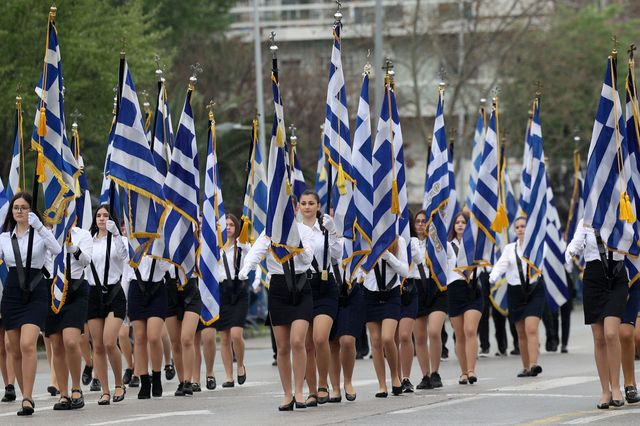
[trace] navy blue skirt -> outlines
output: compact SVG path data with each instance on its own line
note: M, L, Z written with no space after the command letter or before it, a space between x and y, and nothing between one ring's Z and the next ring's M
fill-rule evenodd
M400 319L405 318L416 319L418 311L418 291L416 283L412 279L407 279L402 289L401 294L401 306Z
M630 289L625 311L622 319L622 323L626 324L630 324L635 326L639 310L640 310L640 283L634 283Z
M60 310L56 315L50 307L48 311L45 328L45 337L61 332L67 328L76 328L83 332L85 323L87 319L89 291L89 286L87 281L83 280L76 290L72 290L69 285L66 293L65 302Z
M0 310L5 330L12 330L20 328L23 324L33 324L44 330L49 305L48 303L49 299L48 295L50 287L47 285L47 281L43 278L39 284L31 291L27 301L24 301L22 291L19 286L17 271L15 267L9 268L9 272L4 287L2 300L0 304ZM32 273L39 272L33 268Z
M247 281L225 280L220 285L221 304L219 318L213 325L218 331L228 330L234 327L244 327L248 311L248 298Z
M311 322L313 318L313 301L311 287L307 279L301 290L295 296L289 292L284 275L276 274L271 276L268 297L268 307L271 324L273 326L289 325L296 320L303 320ZM302 274L298 274L295 278L299 283L302 278Z
M145 291L141 290L138 280L131 280L128 292L128 316L130 321L143 320L153 317L158 317L164 320L166 318L168 307L168 299L166 286L163 281L155 282L144 282Z
M583 276L583 304L585 324L592 324L601 321L608 316L617 317L622 319L626 308L629 289L626 268L619 266L617 261L611 266L616 271L611 283L608 283L602 264L600 260L595 260L587 262Z
M109 284L107 293L103 294L101 286L89 285L89 296L87 320L98 319L106 319L112 311L115 317L124 320L126 316L127 302L124 290L120 284Z
M182 289L178 289L178 284L176 279L171 278L166 281L167 296L168 304L166 317L176 316L179 322L183 320L185 312L192 312L199 315L201 313L202 303L197 280L194 278L190 279Z
M330 335L330 340L334 340L346 335L360 338L365 321L364 288L361 284L353 284L351 292L345 300L343 304L339 305L336 319L333 324Z
M386 319L393 319L399 321L401 313L400 287L398 286L388 291L371 291L364 287L364 296L365 314L366 322L380 322Z
M521 285L508 285L507 292L509 311L509 319L514 323L532 316L542 318L545 306L545 298L544 283L540 280L533 288L530 294L526 297Z
M313 301L313 318L319 315L326 315L330 317L335 321L338 309L338 298L339 294L337 285L333 274L330 274L327 282L322 281L320 273L313 273L310 279Z
M463 314L469 310L483 311L483 296L482 291L478 281L476 288L473 288L463 280L456 280L448 285L447 294L448 292L448 313L450 317L455 317Z

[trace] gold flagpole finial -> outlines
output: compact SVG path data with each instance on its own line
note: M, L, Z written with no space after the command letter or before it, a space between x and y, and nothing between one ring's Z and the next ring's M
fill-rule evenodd
M54 3L51 7L50 5L50 10L49 14L51 18L55 18L57 13L57 8Z
M634 51L637 49L634 43L632 43L627 51L629 55L629 60L632 61L634 60Z
M75 129L77 129L78 125L78 120L84 116L76 109L69 115L71 116L73 120L72 123L72 127Z
M127 44L126 37L124 36L122 37L121 38L121 48L120 55L123 59L125 57L126 51L126 42Z
M439 70L438 73L439 80L440 80L438 85L440 90L444 90L444 89L446 85L445 81L447 73L443 65Z
M192 91L193 90L197 81L197 76L203 72L203 69L200 63L196 62L195 64L189 66L192 72L191 76L189 79L189 87Z
M540 98L542 92L541 91L543 86L540 80L536 80L535 84L534 82L535 90L535 96L536 98Z
M214 108L216 104L217 103L212 100L210 100L206 107L208 111L208 116L210 121L212 121L212 123L215 123L214 114Z
M270 49L274 58L276 57L278 49L278 47L276 43L276 33L275 31L271 31L270 34L269 39L271 46L270 44Z
M343 16L341 12L342 6L342 2L339 0L335 0L336 6L337 4L337 9L334 15L336 22L341 22L341 20Z
M618 50L618 39L616 34L613 34L611 38L611 39L613 43L612 55L614 58L617 57Z

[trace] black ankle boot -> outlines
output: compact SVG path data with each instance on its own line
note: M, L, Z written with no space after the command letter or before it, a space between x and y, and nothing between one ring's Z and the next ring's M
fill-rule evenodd
M153 371L152 374L152 396L155 397L161 397L163 392L161 380L161 372L159 371Z
M151 395L150 396L151 390L151 379L149 375L145 374L140 376L140 389L138 395L138 399L150 399Z

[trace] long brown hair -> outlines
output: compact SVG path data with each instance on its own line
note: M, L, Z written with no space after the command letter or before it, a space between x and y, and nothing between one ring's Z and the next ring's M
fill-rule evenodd
M26 192L19 192L14 195L9 204L4 223L3 222L2 232L11 232L14 230L17 223L13 215L13 206L16 200L20 199L24 199L28 203L30 208L33 204L32 195ZM41 216L38 211L32 209L31 211L36 214L39 219L42 220Z
M456 236L455 228L455 224L458 218L461 216L465 218L466 226L470 225L469 224L470 217L468 213L464 211L460 211L459 213L455 215L452 224L450 231L449 229L448 241L452 241Z

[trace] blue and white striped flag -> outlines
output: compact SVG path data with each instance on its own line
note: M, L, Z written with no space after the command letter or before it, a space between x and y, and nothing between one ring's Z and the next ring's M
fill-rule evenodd
M522 259L529 265L529 278L533 280L541 274L544 260L544 250L547 228L547 182L542 135L539 113L539 98L535 98L533 105L533 116L529 132L528 144L531 150L531 154L524 165L525 173L531 178L531 185L528 197L524 198L524 213L527 218L525 232L523 254Z
M369 271L376 266L383 253L397 240L398 230L398 220L401 212L400 207L397 174L397 165L394 147L394 133L395 127L391 116L392 102L396 98L393 90L389 73L386 74L385 79L384 100L382 104L373 150L372 164L373 178L373 205L371 251L362 266L365 271Z
M457 198L457 193L455 181L454 162L454 142L453 137L448 145L448 162L449 182L450 186L449 191L449 197L451 201L447 204L447 208L445 213L447 228L448 231L453 229L454 223L454 216L458 213L459 209Z
M316 170L315 191L318 195L320 199L321 211L327 212L327 208L328 194L327 196L328 188L327 174L326 163L326 158L322 141L321 142L319 151L318 162ZM323 132L323 140L324 138L324 130Z
M132 267L137 267L143 255L147 253L154 241L160 241L159 245L163 245L160 238L165 216L166 204L163 191L164 178L156 169L143 125L140 107L133 80L126 61L124 67L124 79L120 104L112 144L108 177L120 186L122 193L120 194L129 241L130 263Z
M7 188L5 188L1 177L0 178L0 223L4 223L6 216L8 207L10 200L7 196ZM4 263L1 264L4 265Z
M356 219L354 227L355 236L349 270L348 277L352 277L371 250L372 234L373 227L372 223L373 217L373 175L372 154L371 119L369 100L369 86L370 64L364 72L359 101L354 138L354 142L351 156L353 177L356 182L353 197Z
M425 186L429 191L424 194L423 204L427 220L426 227L429 237L427 241L426 262L430 271L430 275L441 290L446 289L447 281L447 250L448 232L452 214L451 206L455 206L455 199L451 198L451 182L452 174L449 168L450 158L450 150L448 146L445 129L444 114L444 86L440 85L438 96L431 148L430 158Z
M154 121L155 127L152 152L155 165L158 170L163 177L167 176L170 161L172 157L172 149L174 142L168 95L164 78L160 78L158 95L156 115Z
M220 300L219 282L217 280L217 270L220 266L221 250L226 241L226 234L220 226L220 219L225 220L223 202L220 187L218 166L216 150L215 121L212 112L209 112L209 121L208 144L205 179L205 199L203 205L202 232L202 249L199 264L201 275L199 287L203 303L200 316L201 323L209 326L219 318Z
M164 236L168 259L177 267L179 285L185 286L189 279L200 274L197 269L197 257L200 252L199 211L200 185L199 162L197 148L195 126L191 104L194 88L192 79L189 84L183 109L178 127L168 172L164 184L163 190L167 204L170 209L164 224Z
M289 181L287 169L286 138L282 99L280 95L278 79L277 59L273 59L274 64L271 78L274 103L274 113L268 167L269 192L266 228L266 235L271 241L271 251L274 257L278 262L283 263L292 258L303 250L296 222L294 209L291 198L292 185Z
M292 186L293 194L299 202L302 195L306 190L306 184L302 170L301 170L297 153L297 147L293 141L295 140L292 135L292 143L287 146L287 154L289 159L289 163L290 181L292 182Z
M349 118L347 108L347 94L341 58L341 34L342 24L340 20L336 20L333 29L333 42L326 101L326 113L324 125L324 137L323 144L326 160L329 164L331 184L330 204L329 209L333 209L337 233L342 236L345 232L345 223L353 223L353 218L346 218L350 213L349 208L353 194L353 180L351 166L351 142L349 128Z
M76 200L76 215L77 217L76 226L85 230L89 230L92 224L93 219L91 203L91 197L83 159L80 146L80 138L77 127L77 123L73 123L72 128L72 138L71 147L79 168L78 184L80 193Z
M631 175L626 138L625 124L619 94L617 90L616 54L612 54L608 59L598 107L596 114L588 157L583 197L585 202L584 225L599 230L603 241L609 249L627 253L636 254L638 248L635 242L633 224L635 220L635 215L630 202L634 197L632 181L627 180Z
M634 68L635 63L632 56L629 60L628 73L626 83L626 116L627 144L629 155L630 180L632 181L634 189L634 195L631 201L633 212L636 218L639 217L640 209L640 120L640 109L638 101L637 87L635 83ZM629 286L634 285L640 276L640 257L636 256L625 256L625 262L629 278ZM637 222L634 223L634 246L638 246L638 235Z
M5 189L5 196L9 201L13 198L14 194L19 192L25 189L24 151L23 132L22 100L20 97L16 97L16 117L14 134L15 134L14 142L12 150L12 156L7 185Z
M477 119L476 124L473 141L471 157L471 169L469 177L469 191L466 200L466 204L469 209L471 209L472 202L476 187L478 173L482 159L482 149L484 145L486 130L486 114L484 105L484 100L482 100Z
M547 302L552 310L555 311L561 306L566 303L570 296L566 276L564 254L566 247L566 242L563 240L560 220L555 203L552 187L548 184L546 192L546 200L547 204L545 226L546 228L544 246L543 276L545 285Z
M242 243L253 243L263 231L266 225L267 209L268 185L263 154L260 149L260 144L258 138L258 120L254 118L252 127L251 154L247 170L248 176L242 211L242 229L239 238Z

